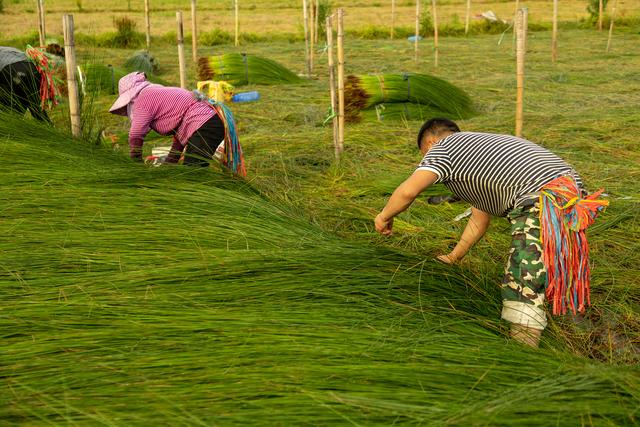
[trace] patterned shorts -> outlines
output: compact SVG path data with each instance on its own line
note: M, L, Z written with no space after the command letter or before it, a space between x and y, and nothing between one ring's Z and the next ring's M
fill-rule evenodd
M543 254L540 236L539 201L528 206L516 208L507 215L512 225L512 240L509 258L505 270L505 274L502 284L502 293L503 303L502 318L510 322L519 324L536 329L544 329L547 323L544 308L545 289L547 280L547 274L543 260Z

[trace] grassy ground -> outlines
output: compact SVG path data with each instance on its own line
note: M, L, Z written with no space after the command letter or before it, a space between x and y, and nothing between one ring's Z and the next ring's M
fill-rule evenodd
M24 287L2 296L9 304L2 317L9 331L3 365L12 367L5 400L7 422L27 417L81 423L88 419L100 423L127 412L127 396L149 404L165 417L192 416L192 422L247 422L271 414L275 425L294 418L282 408L299 408L295 414L310 423L345 422L408 422L494 425L523 416L516 404L505 404L504 396L541 390L561 407L560 394L579 392L591 402L542 418L550 423L619 425L637 422L632 409L592 420L598 400L616 390L622 408L638 408L637 368L618 365L637 362L640 343L640 279L638 273L640 186L640 112L639 59L635 52L640 36L630 31L615 34L610 54L605 52L606 35L597 31L575 30L560 32L558 64L550 64L550 33L531 33L527 63L524 135L563 156L579 171L590 189L605 187L612 205L590 231L593 269L593 306L584 318L554 318L539 353L516 349L513 359L549 371L524 387L502 384L502 378L519 370L500 361L494 369L486 355L509 354L498 331L499 283L508 245L508 224L496 218L484 240L474 248L460 266L444 269L428 261L454 245L465 223L451 220L467 208L462 204L431 206L420 200L399 219L395 236L383 239L372 231L372 219L393 189L411 172L419 159L414 140L420 122L362 122L348 126L342 163L335 165L329 127L323 125L328 106L324 57L319 57L315 78L296 86L245 87L261 91L261 102L233 105L246 153L250 185L282 211L265 210L299 224L288 234L266 222L231 230L233 244L244 245L243 233L260 235L261 250L239 275L266 287L271 277L257 268L272 239L288 251L276 257L283 269L303 272L306 263L330 285L330 309L304 301L312 276L279 281L260 299L248 294L231 277L228 295L203 290L215 271L230 271L220 265L219 238L184 236L178 241L150 236L166 227L180 227L183 220L162 207L164 190L176 197L169 205L198 218L216 218L216 210L206 207L208 197L224 210L219 177L176 178L173 171L146 171L126 163L126 149L111 155L102 150L76 161L73 148L58 160L64 165L88 162L91 180L80 169L64 180L64 166L49 178L54 188L81 189L63 217L51 216L19 249L34 254L35 261L11 255L2 279ZM419 71L439 75L465 89L474 98L481 114L460 124L466 130L512 133L514 125L515 71L511 35L441 39L439 69L434 69L428 42L424 44L420 64L413 63L413 46L402 40L347 40L347 71L351 73ZM86 237L97 238L94 224L107 216L77 202L86 198L93 203L119 201L127 212L115 213L101 230L110 231L126 218L135 217L134 227L147 230L149 259L134 249L135 239L122 233L125 270L118 274L117 244L101 255ZM24 219L42 221L54 196L45 177L26 173L24 180L5 180L5 195L24 187L39 192L36 200L23 193L20 203L40 210ZM385 300L381 288L354 297L339 285L394 283L394 262L419 263L424 259L435 282L420 292L421 274L406 266L397 292ZM301 43L252 44L241 49L277 60L298 73L304 69ZM47 226L55 231L56 251L61 260L53 272L73 272L59 284L46 285L47 272L39 261ZM160 59L163 80L177 84L175 47L157 44L151 51ZM82 61L121 64L132 51L79 48ZM325 266L300 258L293 244L307 233L320 235L311 246L328 259ZM115 97L103 95L96 101L100 120L112 131L125 136L127 120L103 113ZM456 386L466 397L456 399L440 390L438 370L452 379L475 364L471 374ZM193 336L195 323L203 322L204 336L228 320L229 340L201 342ZM100 311L94 336L77 313ZM69 374L45 384L35 378L52 376L53 367L68 366ZM267 340L288 358L277 360L257 344ZM31 145L18 141L4 151L15 159ZM459 357L449 368L436 355L450 355L445 348L472 358ZM130 189L115 196L100 185L131 186L124 177L134 179ZM58 322L48 323L47 302L58 301ZM228 418L208 418L205 402L215 402L214 412L227 414ZM472 319L470 325L438 327L449 319ZM203 49L202 55L236 50L228 45ZM160 255L167 248L188 254L186 260ZM14 273L31 269L39 275L32 283ZM23 171L49 167L50 160L21 166ZM22 227L19 211L3 233ZM104 271L92 272L93 266L107 269L111 290L105 290ZM437 289L442 276L460 286ZM64 105L54 115L57 125L64 126ZM139 217L140 206L147 208L152 221ZM31 357L22 364L15 360L29 349ZM182 279L187 295L172 289ZM159 303L145 303L151 288ZM194 194L183 191L202 178ZM222 363L214 355L219 347L219 356L238 363ZM322 339L326 327L339 332ZM17 252L8 241L2 253ZM143 328L141 337L131 330L133 324ZM165 263L184 263L176 272ZM391 263L367 262L389 256ZM236 313L216 310L224 303ZM533 418L523 417L521 423L532 426ZM138 191L142 197L139 205L132 200ZM108 387L103 396L94 384ZM66 305L72 288L76 299ZM470 412L467 399L478 402ZM16 209L8 195L4 204ZM98 369L91 377L81 372ZM221 384L214 392L206 385ZM35 135L46 142L46 132Z

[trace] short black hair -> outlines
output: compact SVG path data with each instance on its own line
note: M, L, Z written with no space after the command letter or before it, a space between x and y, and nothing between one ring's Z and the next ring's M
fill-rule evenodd
M426 121L422 126L418 134L417 143L419 149L420 149L422 140L425 134L437 136L445 132L460 132L460 128L458 126L454 121L444 118L433 118Z

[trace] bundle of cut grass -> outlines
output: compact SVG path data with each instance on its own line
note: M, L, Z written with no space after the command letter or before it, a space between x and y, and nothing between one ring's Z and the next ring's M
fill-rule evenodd
M616 366L574 356L560 342L548 341L541 350L526 349L503 338L496 323L500 302L492 280L395 251L338 237L308 222L290 206L276 204L255 193L244 181L236 181L205 168L143 167L113 152L79 144L47 127L0 115L0 138L4 154L12 159L0 171L1 234L12 238L0 239L2 266L0 270L0 329L3 333L0 386L0 424L116 424L142 426L165 420L184 425L250 425L331 424L386 425L397 423L433 425L573 425L583 422L596 425L634 425L640 403L640 377L636 366Z
M103 65L96 63L89 63L81 66L81 69L84 75L85 83L85 91L88 93L116 94L118 89L118 83L121 77L129 73L127 71L117 67ZM166 84L166 82L159 78L153 75L147 75L147 79L153 83Z
M454 120L461 118L458 114L444 111L431 106L407 102L401 103L380 103L361 111L362 117L380 121L424 121L436 117L442 117Z
M444 80L433 76L422 74L379 74L377 75L349 75L346 80L345 87L345 117L350 120L358 120L360 111L378 104L399 103L404 103L408 102L422 105L431 109L437 113L459 119L473 115L474 109L470 98L463 90Z
M199 58L198 63L198 79L202 81L205 80L211 80L226 81L235 86L251 84L273 84L296 83L301 81L300 77L273 60L253 55L232 53L218 56L204 57Z
M138 51L128 59L124 64L124 68L129 72L138 71L147 73L147 75L152 74L157 74L159 71L159 63L157 59L147 51Z

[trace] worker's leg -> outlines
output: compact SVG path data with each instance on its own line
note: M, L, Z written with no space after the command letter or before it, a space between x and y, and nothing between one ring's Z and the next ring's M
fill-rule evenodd
M529 345L536 346L542 331L547 324L544 306L546 279L546 271L543 260L543 255L540 236L539 206L537 202L534 206L516 209L508 215L512 225L512 243L509 257L502 286L503 307L502 318L512 323L511 333L514 339Z
M189 140L184 155L184 160L183 164L195 166L208 166L213 158L217 147L224 138L224 125L220 118L216 115L199 128L192 136Z

